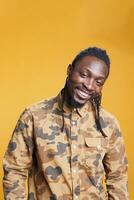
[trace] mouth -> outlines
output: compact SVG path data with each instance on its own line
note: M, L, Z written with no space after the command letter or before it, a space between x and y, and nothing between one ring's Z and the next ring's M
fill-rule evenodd
M86 91L78 89L76 89L77 95L79 98L85 100L90 99L93 94L94 93L89 93Z

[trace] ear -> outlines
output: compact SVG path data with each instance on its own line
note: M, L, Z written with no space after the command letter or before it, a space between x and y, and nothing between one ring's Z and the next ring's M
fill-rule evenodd
M69 76L72 71L72 66L73 65L69 64L67 70L67 76Z

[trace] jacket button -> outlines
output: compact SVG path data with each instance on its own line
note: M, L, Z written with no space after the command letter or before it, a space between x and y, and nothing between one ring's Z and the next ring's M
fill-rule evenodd
M101 145L97 145L97 149L100 150L101 150Z
M74 144L73 147L75 149L78 147Z
M74 121L72 121L72 125L76 125L76 122Z
M73 169L73 173L76 173L76 169Z

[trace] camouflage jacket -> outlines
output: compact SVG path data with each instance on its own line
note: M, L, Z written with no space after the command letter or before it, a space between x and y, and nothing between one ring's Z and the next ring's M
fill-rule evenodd
M114 116L106 111L101 106L100 111L100 118L102 127L107 137L104 138L101 133L97 130L94 117L94 112L91 103L87 102L81 109L71 109L65 102L62 110L61 107L62 98L60 93L58 96L52 98L35 104L27 108L21 115L16 126L4 157L4 176L3 180L4 196L6 200L24 200L28 198L30 200L99 200L128 200L127 177L127 161L124 144L118 123ZM62 133L61 129L63 123L64 120L64 128Z

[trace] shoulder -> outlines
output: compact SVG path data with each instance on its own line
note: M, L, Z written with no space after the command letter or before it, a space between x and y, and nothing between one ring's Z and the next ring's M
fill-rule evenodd
M102 107L100 109L100 113L103 118L104 119L106 119L104 120L110 123L113 124L117 123L118 125L118 120L116 116L112 113L108 111Z
M102 107L100 109L100 115L101 121L106 125L104 126L109 128L107 129L110 129L113 133L113 131L117 133L117 135L120 135L120 125L118 120L115 115L110 112L109 112L105 109Z
M101 105L100 110L100 112L104 119L105 118L107 120L108 120L112 121L117 120L116 116L112 113L108 111L103 107Z
M51 110L56 102L57 102L57 97L49 97L51 98L44 99L33 104L27 107L26 109L32 112L36 111L44 109L42 110Z
M45 99L41 100L30 105L26 107L24 111L23 111L21 115L24 117L29 116L35 118L33 117L37 117L39 118L45 116L50 113L51 113L54 108L57 107L57 96L53 97L52 97Z

